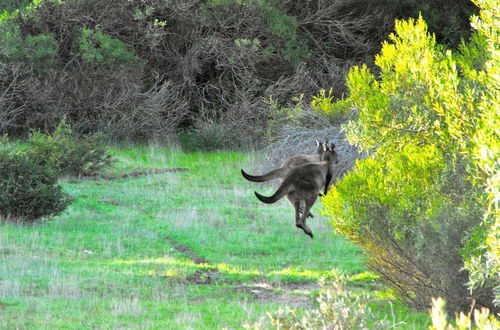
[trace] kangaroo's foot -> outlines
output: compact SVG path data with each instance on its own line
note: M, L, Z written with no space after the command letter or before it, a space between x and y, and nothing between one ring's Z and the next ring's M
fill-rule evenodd
M307 227L307 225L299 223L296 223L296 226L304 231L304 233L311 237L312 240L313 238L313 234L311 230Z

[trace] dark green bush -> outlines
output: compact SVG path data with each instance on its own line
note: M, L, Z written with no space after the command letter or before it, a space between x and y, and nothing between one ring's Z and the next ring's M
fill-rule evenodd
M435 33L438 43L446 44L452 47L458 46L462 38L467 38L470 33L470 28L469 17L473 14L477 12L477 8L471 0L457 0L453 1L443 0L383 0L382 5L389 11L397 13L396 18L419 17L417 16L422 15L429 27L430 32Z
M0 0L0 12L5 11L13 11L17 9L27 5L27 4L31 3L31 0Z
M47 72L47 71L53 63L55 59L59 45L52 33L22 36L20 29L18 24L13 24L7 21L0 21L0 39L2 42L0 46L0 61L7 63L22 63L26 66L31 67L35 73L39 74Z
M58 215L70 204L71 200L68 195L62 192L61 187L57 185L58 175L47 165L43 165L32 159L24 152L19 152L15 153L5 150L0 150L0 218L12 220L31 222L39 218Z
M87 62L97 64L111 69L117 66L131 64L139 63L141 60L128 49L125 43L106 34L99 31L94 31L90 29L83 29L79 39L80 44L79 46L82 58Z
M33 132L28 141L28 149L26 152L34 159L42 165L47 165L54 169L58 175L85 176L95 175L111 164L111 156L101 144L101 136L96 134L79 137L75 135L69 125L63 119L51 137L38 132Z

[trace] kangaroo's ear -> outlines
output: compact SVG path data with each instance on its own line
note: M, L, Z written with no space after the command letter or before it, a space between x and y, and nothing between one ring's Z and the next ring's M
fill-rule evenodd
M332 151L335 147L335 144L333 143L331 143L330 148Z
M321 144L321 142L317 139L315 139L317 146L320 146Z

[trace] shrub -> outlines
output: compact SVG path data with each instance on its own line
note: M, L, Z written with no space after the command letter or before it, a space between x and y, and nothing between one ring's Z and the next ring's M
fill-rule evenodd
M101 144L101 136L97 134L90 135L83 137L77 137L73 132L70 126L63 119L60 123L52 135L48 136L38 132L33 132L28 141L28 147L27 152L31 158L43 165L47 165L56 171L57 175L87 176L95 175L111 164L111 156Z
M354 292L346 289L346 278L335 274L332 279L321 279L319 282L323 292L318 296L317 300L319 307L307 311L302 315L295 310L287 308L285 309L280 309L276 312L267 312L269 322L264 319L257 323L252 325L247 324L243 326L247 329L260 329L269 328L268 322L274 329L374 329L387 329L393 326L386 320L377 320L377 318L365 302L368 298L366 295Z
M28 154L21 152L14 153L6 150L0 150L0 217L12 220L26 221L31 222L39 218L58 215L70 204L71 200L66 194L62 192L61 187L57 185L58 175L47 165L43 165L36 161L30 158Z
M478 309L474 309L473 313L465 314L462 311L456 318L454 324L449 322L445 310L445 300L441 298L432 298L432 308L430 312L430 315L432 319L432 323L429 330L455 330L453 329L461 330L472 329L485 330L500 329L500 321L490 314L490 311L486 308Z
M131 52L122 41L111 37L102 32L88 29L83 29L80 36L79 41L80 45L79 46L82 58L87 62L99 65L103 65L106 68L111 69L117 66L130 64L134 65L136 63L140 62L140 59Z
M216 150L233 149L239 147L241 140L238 136L237 132L227 125L217 121L206 120L204 121L199 121L195 128L179 134L179 139L182 147L186 150L198 150L205 151Z
M462 52L457 56L436 43L434 36L428 34L425 22L420 19L396 22L396 31L384 45L374 61L380 70L379 79L365 66L352 69L347 78L351 104L358 110L358 117L344 126L349 141L372 153L372 157L357 163L355 170L333 188L324 201L336 229L361 245L370 256L369 265L410 303L421 308L429 306L431 296L443 296L448 302L448 308L453 311L470 309L470 304L491 307L493 312L493 287L498 285L497 273L469 291L466 286L469 280L469 272L463 270L466 261L477 255L482 255L489 227L494 219L488 210L492 208L490 189L498 173L499 150L498 145L498 112L492 97L497 89L490 59L498 54L498 39L487 43L479 41L487 36L483 32L466 47L471 49L484 47L481 57L477 51Z
M46 71L54 61L56 56L57 50L59 45L55 38L54 34L50 33L45 34L29 35L22 38L19 25L8 21L0 21L0 39L2 43L0 46L0 60L9 63L23 63L33 68L34 71L40 74Z
M34 49L47 40L45 57L35 60L41 64L32 68L29 57L11 56L14 64L32 70L25 75L33 78L21 80L12 75L0 76L0 90L14 90L5 101L9 106L8 116L16 116L16 120L7 119L0 128L12 134L22 134L33 128L45 130L53 128L65 115L77 131L86 132L109 130L118 137L142 138L162 136L164 131L169 133L195 127L200 117L215 121L231 118L230 127L240 129L239 136L251 141L262 135L266 120L266 109L260 99L274 93L281 103L288 103L289 96L302 92L311 93L333 85L340 92L344 74L354 59L360 59L378 47L378 42L389 30L391 24L380 11L371 10L367 16L365 10L346 15L345 6L316 0L306 15L288 2L263 0L239 1L230 0L201 2L194 0L179 2L126 0L42 1L28 10L8 18L0 28L0 48L8 43L1 30L16 26L16 38L12 39L16 50L32 37L37 38L32 46L19 49ZM169 86L168 103L151 104L148 98L162 86ZM385 31L373 36L366 37L359 33L368 27ZM17 86L18 81L33 85L27 92L25 86ZM338 54L344 59L334 61ZM365 7L354 0L358 8ZM315 53L316 47L325 47ZM350 48L357 50L349 55Z
M464 144L470 141L472 147L468 151L473 161L474 166L473 171L476 183L483 186L486 194L484 203L486 209L483 227L483 235L478 235L475 241L476 252L466 261L466 267L471 274L470 287L478 288L494 286L496 308L500 308L500 177L500 135L498 131L500 124L500 114L498 110L500 106L500 83L498 79L500 72L500 28L498 22L498 14L500 10L500 2L493 0L473 0L482 9L479 16L472 16L472 25L477 31L477 38L472 39L471 52L461 52L465 55L460 61L464 70L464 74L470 79L470 90L473 91L475 86L482 89L481 97L476 105L475 114L475 125L471 127L466 118L462 121L456 120L468 129L461 134L455 134Z
M406 145L403 149L382 160L371 158L358 161L354 170L337 183L324 201L329 214L334 216L332 223L337 230L364 248L369 256L369 266L395 289L403 300L413 306L424 309L429 305L432 297L438 294L450 301L449 308L453 310L466 310L474 300L479 305L491 305L491 292L479 290L469 293L466 284L468 280L467 273L463 271L464 261L460 253L466 244L466 239L476 231L482 221L482 207L476 200L481 194L481 189L473 188L469 182L455 175L454 171L465 171L463 165L448 164L439 149L434 146L423 147Z

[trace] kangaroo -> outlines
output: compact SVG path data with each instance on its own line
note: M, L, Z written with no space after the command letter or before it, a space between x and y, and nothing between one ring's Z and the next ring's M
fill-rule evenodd
M338 158L334 149L335 145L326 146L320 162L301 165L290 170L275 193L271 196L267 197L255 192L256 197L261 201L265 203L274 203L284 196L287 197L294 207L295 211L296 226L304 231L308 235L313 239L313 233L306 224L306 218L311 208L315 202L320 192L324 189L324 193L326 194L330 182L333 175L334 165L338 163ZM300 212L300 207L302 201L305 205L303 212Z
M272 179L278 178L282 181L283 178L287 175L289 171L295 167L305 164L319 162L324 152L326 143L324 143L316 139L317 149L317 155L301 154L295 155L288 158L284 160L281 164L280 168L275 169L261 176L257 176L251 175L247 173L241 168L241 172L244 178L250 181L257 182L263 182L268 181ZM314 216L311 212L307 216L313 218ZM300 212L302 212L302 207L300 207Z
M316 139L317 147L317 155L301 154L295 155L290 157L286 159L282 162L280 167L260 176L256 176L248 174L241 168L241 172L244 178L250 181L257 182L263 182L268 181L272 179L279 178L281 179L285 177L289 171L293 168L304 164L317 162L321 161L321 157L325 149L325 144L321 142Z

